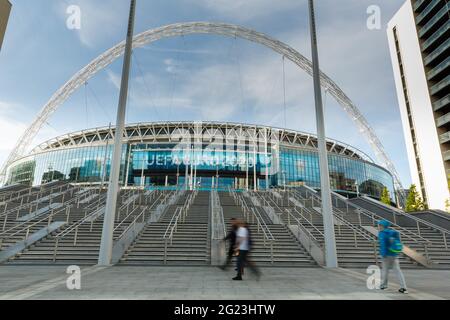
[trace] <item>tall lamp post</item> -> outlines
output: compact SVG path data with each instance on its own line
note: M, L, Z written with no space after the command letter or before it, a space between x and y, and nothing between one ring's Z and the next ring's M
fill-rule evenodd
M121 158L122 153L123 135L125 124L126 106L128 94L128 87L131 62L132 46L134 30L134 25L136 4L136 0L131 0L127 35L121 83L119 102L117 114L114 149L112 158L110 178L105 211L103 229L100 249L98 263L99 266L106 266L111 265L112 259L113 235L114 224L116 208L116 204L119 188L119 181Z
M338 268L334 225L334 219L332 209L330 184L329 177L328 156L326 146L326 142L324 118L324 112L322 98L321 82L318 51L314 5L314 0L309 0L310 25L311 39L314 84L317 130L319 154L321 186L322 208L325 242L325 254L326 266L329 268Z

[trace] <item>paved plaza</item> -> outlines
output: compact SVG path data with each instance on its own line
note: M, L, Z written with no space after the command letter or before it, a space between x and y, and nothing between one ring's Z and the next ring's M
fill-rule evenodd
M69 276L66 272L66 267L58 266L0 266L0 299L21 300L25 299L42 300L78 299L83 300L107 299L158 300L308 300L334 299L357 300L407 300L430 299L450 299L450 271L418 270L406 270L405 274L410 286L410 295L397 294L398 285L394 282L388 291L368 290L366 284L367 276L364 270L330 270L319 268L304 269L274 268L263 268L263 278L258 281L250 275L245 275L245 281L231 281L234 274L231 270L226 272L212 267L122 267L118 266L106 268L94 267L82 267L81 290L67 290L66 281Z

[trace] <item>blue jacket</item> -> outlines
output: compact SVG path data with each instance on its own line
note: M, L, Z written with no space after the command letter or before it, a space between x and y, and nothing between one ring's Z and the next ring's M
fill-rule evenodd
M379 249L381 257L392 256L398 256L398 254L393 252L389 251L390 242L390 238L400 239L400 236L398 231L388 228L387 228L382 231L380 231L378 236L379 244Z

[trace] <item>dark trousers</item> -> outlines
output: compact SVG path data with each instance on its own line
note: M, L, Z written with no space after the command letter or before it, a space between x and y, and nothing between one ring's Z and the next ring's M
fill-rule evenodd
M237 261L237 267L238 277L241 277L245 266L248 265L251 271L255 274L259 274L259 271L257 267L251 262L250 262L248 257L249 251L245 250L241 250L240 249L239 254Z
M231 263L234 253L234 245L230 245L226 259L226 260L223 266L225 268Z

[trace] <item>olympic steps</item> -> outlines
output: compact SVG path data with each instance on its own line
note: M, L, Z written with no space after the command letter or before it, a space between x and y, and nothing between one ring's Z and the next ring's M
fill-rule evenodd
M375 238L368 231L360 226L358 214L350 210L348 213L341 214L341 217L353 227L346 225L337 220L334 229L335 229L336 247L339 266L345 268L366 268L371 265L375 264L377 259L380 264L381 258L379 252L378 242L376 240L376 252L374 248L373 242L367 239L363 234L370 238ZM323 233L324 231L323 222L323 218L320 212L320 204L315 203L313 207L310 201L303 202L306 209L304 213L306 218L311 221L314 226ZM423 267L402 253L399 257L401 266L408 269L424 268ZM373 220L361 214L362 225L373 226ZM304 220L309 231L317 238L321 237L318 231L311 226ZM306 191L301 188L303 198L295 197L300 202L307 198L307 193L311 191ZM333 210L343 212L343 208L336 207L333 201ZM297 218L306 219L304 218L297 214ZM352 228L359 230L356 233ZM377 258L375 258L375 252L377 253Z
M203 266L209 264L209 234L208 230L209 210L209 192L198 192L198 193L188 211L185 221L178 224L177 230L174 234L172 244L168 243L167 248L166 264L178 266L188 265L193 266ZM134 243L125 254L119 262L120 265L164 265L164 259L165 243L164 236L171 220L176 212L177 207L184 206L187 196L192 192L186 192L178 201L175 205L171 206L159 222L147 225L141 235L137 237Z
M69 265L73 264L82 265L93 265L97 264L103 227L103 215L91 223L88 221L80 225L77 230L73 229L70 233L59 239L56 254L55 253L56 237L86 217L85 208L95 208L99 205L101 206L105 202L98 202L98 197L95 197L89 202L72 209L69 218L69 223L40 241L31 246L8 261L7 263L13 265L29 264L32 265L48 265L52 264L59 265ZM114 238L120 235L125 226L114 231ZM119 196L117 208L119 208L126 198ZM68 219L65 215L57 216L56 216L55 221ZM134 216L130 216L125 222L131 222ZM125 193L122 189L121 194ZM114 223L117 227L118 222ZM88 215L93 212L87 212Z
M308 268L317 266L317 265L303 246L297 240L288 228L282 225L275 225L261 208L253 207L253 203L247 197L243 197L250 209L252 207L259 212L261 217L264 221L275 239L273 246L273 264L271 257L271 250L270 245L267 241L265 247L264 242L264 236L262 231L258 232L258 228L256 223L250 226L251 233L253 241L253 247L250 258L259 266L274 267L303 267ZM244 216L241 207L236 204L228 192L220 192L219 195L224 214L224 218L228 231L230 228L230 221L231 217L244 219Z

